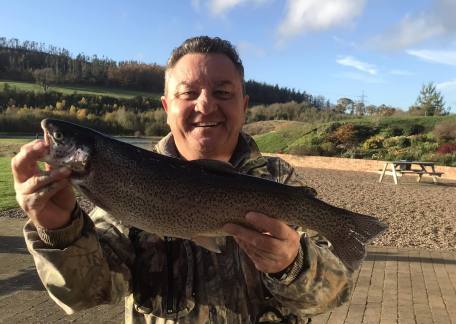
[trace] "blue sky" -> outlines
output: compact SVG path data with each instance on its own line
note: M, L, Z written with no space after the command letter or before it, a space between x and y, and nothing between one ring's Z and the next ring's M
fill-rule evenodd
M107 1L87 0L73 1L54 0L40 1L24 0L12 1L0 0L0 36L42 42L67 49L74 55L80 53L109 57L115 60L138 60L148 63L164 64L172 49L189 37L203 34L227 39L236 45L244 62L247 78L297 89L315 95L323 95L334 103L342 96L357 100L364 94L366 104L386 104L406 109L415 102L422 84L433 81L445 97L446 102L456 114L456 20L453 16L456 11L456 0L229 0Z

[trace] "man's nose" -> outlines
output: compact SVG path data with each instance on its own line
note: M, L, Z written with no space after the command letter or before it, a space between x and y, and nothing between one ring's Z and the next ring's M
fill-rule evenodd
M202 113L202 114L207 115L213 112L217 109L217 106L216 101L210 93L206 91L201 91L201 92L195 103L195 111Z

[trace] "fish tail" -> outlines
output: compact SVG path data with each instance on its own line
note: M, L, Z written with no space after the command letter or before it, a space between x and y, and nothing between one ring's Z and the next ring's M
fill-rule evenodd
M345 214L348 212L345 219L347 222L342 225L331 235L326 235L327 239L331 242L334 250L334 254L337 255L347 268L353 271L359 267L366 254L366 245L383 232L387 230L388 226L384 223L373 217L352 212L345 210Z

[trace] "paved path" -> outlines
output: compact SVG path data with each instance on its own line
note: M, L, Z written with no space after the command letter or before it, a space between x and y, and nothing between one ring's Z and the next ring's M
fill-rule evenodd
M354 280L356 285L350 303L340 307L331 313L321 315L313 319L313 324L360 323L420 323L427 324L456 323L456 253L415 249L400 249L371 247L367 258L360 269L355 274ZM123 318L123 305L103 306L69 316L65 315L46 294L36 274L31 257L26 250L21 231L23 220L0 217L0 323L63 323L67 322L84 323L121 323Z

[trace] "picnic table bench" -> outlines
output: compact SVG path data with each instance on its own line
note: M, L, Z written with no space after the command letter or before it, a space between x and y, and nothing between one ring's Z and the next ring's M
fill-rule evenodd
M445 173L441 172L436 172L435 167L435 162L409 161L404 161L390 161L385 162L382 170L380 170L381 176L380 174L379 182L382 182L385 174L392 175L395 184L398 184L398 178L404 174L413 174L418 176L417 183L421 181L423 175L428 175L432 177L434 183L437 183L437 177L440 177ZM389 164L391 167L391 171L387 170Z

